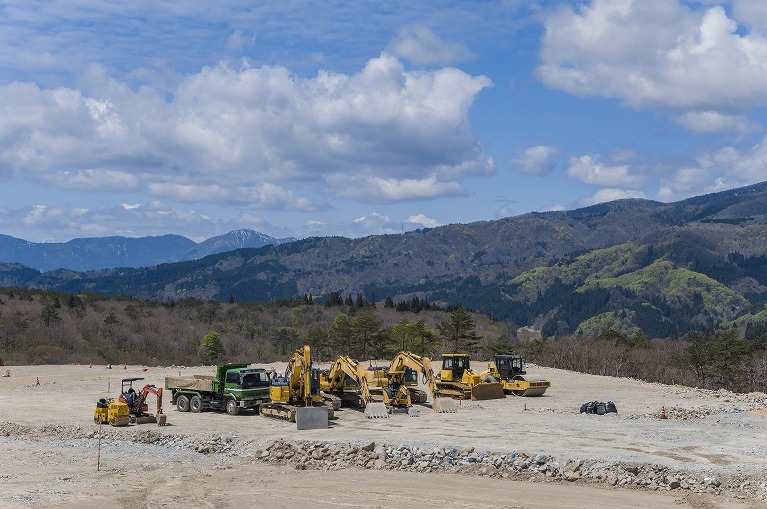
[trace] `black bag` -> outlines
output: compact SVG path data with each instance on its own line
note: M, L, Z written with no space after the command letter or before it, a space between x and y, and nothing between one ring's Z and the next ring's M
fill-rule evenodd
M617 413L617 409L615 405L612 401L608 401L605 407L607 413Z
M606 412L606 406L604 402L600 402L596 404L596 413L599 415L604 415Z

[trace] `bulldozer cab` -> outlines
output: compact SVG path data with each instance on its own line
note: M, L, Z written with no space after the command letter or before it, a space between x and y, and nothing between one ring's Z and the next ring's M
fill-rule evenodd
M517 375L522 375L526 374L523 356L517 355L495 355L495 365L501 379L505 380L512 379Z
M464 372L470 368L470 357L466 354L444 354L442 358L442 368L440 376L441 380L452 380L459 381L462 379Z

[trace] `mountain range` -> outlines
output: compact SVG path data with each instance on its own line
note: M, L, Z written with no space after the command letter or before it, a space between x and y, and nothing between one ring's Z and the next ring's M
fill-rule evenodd
M212 254L230 251L240 248L253 248L293 241L293 238L277 239L252 230L238 230L197 243L180 235L151 236L138 238L115 236L96 238L77 238L64 243L35 243L0 234L0 262L19 263L43 272L59 269L83 271L121 267L138 268L176 261L195 260Z
M640 199L619 200L570 211L531 213L499 220L450 225L393 235L375 235L362 238L320 237L248 247L235 243L205 241L196 247L175 236L160 237L156 258L170 263L149 264L144 257L138 269L127 264L96 270L59 269L40 273L38 266L17 258L0 265L0 286L31 286L72 293L87 291L165 301L183 298L247 301L289 299L308 293L319 303L333 292L364 295L367 300L406 300L414 297L445 305L459 305L487 313L521 327L530 327L546 335L597 334L609 329L628 335L641 333L651 337L677 336L717 326L743 326L767 320L767 182L671 203ZM83 239L67 247L95 245L97 239ZM87 250L71 251L71 258L85 260ZM103 250L96 259L103 265L108 258ZM127 244L107 244L111 250Z

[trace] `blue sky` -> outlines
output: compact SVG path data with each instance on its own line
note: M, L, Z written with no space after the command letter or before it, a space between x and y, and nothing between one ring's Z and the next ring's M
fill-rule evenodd
M638 197L667 202L767 180L766 104L767 100L767 2L760 0L655 0L391 2L233 1L214 6L208 1L141 1L122 2L5 0L0 7L0 233L34 241L60 242L79 237L181 234L197 241L247 227L277 237L338 235L355 237L513 216L532 211L570 209L619 198Z

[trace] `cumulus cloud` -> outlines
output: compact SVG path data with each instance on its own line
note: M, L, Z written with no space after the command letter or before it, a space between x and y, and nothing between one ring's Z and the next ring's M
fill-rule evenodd
M427 27L422 25L414 25L402 28L398 34L390 44L388 48L389 52L418 66L448 64L472 58L471 52L462 45L444 40Z
M420 227L433 228L441 225L436 219L434 219L429 217L423 214L417 214L407 217L404 221L405 224L413 225L417 225Z
M625 164L609 166L601 163L598 156L586 155L576 157L572 157L569 161L567 169L567 175L588 184L602 186L616 186L632 188L638 188L644 185L645 181L645 177L631 174L629 166Z
M678 0L595 0L589 4L562 7L546 19L538 76L548 86L574 94L613 97L633 108L668 108L682 115L686 112L699 113L697 118L687 118L693 125L704 126L703 130L710 130L718 125L711 116L708 123L701 124L703 114L719 113L718 124L719 129L742 129L745 115L749 109L767 101L767 39L762 30L748 33L718 5L698 10ZM735 8L735 15L748 13L747 2Z
M533 175L545 175L550 173L554 167L554 162L551 158L559 152L558 148L542 145L526 148L518 157L511 160L512 167L521 172Z
M767 168L767 136L757 144L751 147L743 149L732 147L725 147L714 152L700 154L694 163L677 169L661 179L658 199L665 201L672 201L696 195L720 191L731 188L744 186L760 182L765 180L765 168Z
M7 178L21 174L62 188L96 190L139 189L165 199L238 205L279 210L321 210L326 204L315 196L339 196L370 202L387 202L462 194L462 179L492 173L496 168L469 129L468 112L478 93L492 84L485 76L472 76L452 67L428 71L406 71L397 57L384 53L372 59L355 75L321 72L312 78L300 78L282 67L235 68L223 63L182 79L171 100L148 88L136 91L91 67L88 74L88 92L66 88L45 89L29 83L11 83L0 88L0 166Z
M621 199L632 198L645 198L645 194L641 191L631 191L615 188L606 188L598 190L593 196L584 198L580 201L582 206L587 206Z

